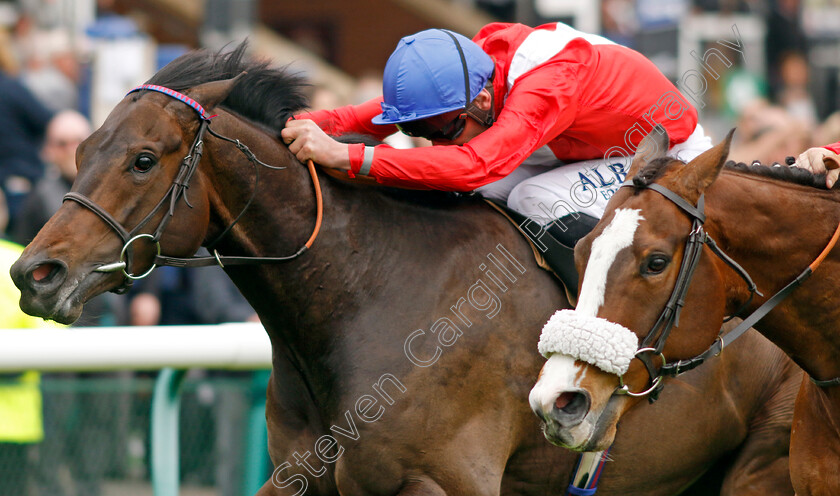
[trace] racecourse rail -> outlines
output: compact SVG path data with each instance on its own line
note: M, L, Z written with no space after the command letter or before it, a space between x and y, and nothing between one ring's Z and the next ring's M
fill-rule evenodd
M180 403L180 392L187 369L196 368L231 370L271 369L271 344L264 329L259 323L232 323L212 326L160 326L16 329L0 330L0 373L33 370L44 372L74 371L83 372L129 370L161 370L155 385L152 407L152 482L155 496L174 496L178 494L179 477L178 456L178 418ZM264 403L252 406L249 414L251 421L250 443L260 447L246 451L252 459L246 460L251 495L261 484L259 469L266 462L253 454L254 450L267 456L264 410Z

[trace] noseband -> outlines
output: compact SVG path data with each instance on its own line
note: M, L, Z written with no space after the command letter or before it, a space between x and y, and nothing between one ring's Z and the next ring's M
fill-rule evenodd
M653 190L668 199L688 215L692 221L692 227L687 239L681 266L671 295L658 319L641 343L636 355L645 366L650 376L651 386L643 393L632 393L621 383L617 392L637 396L648 394L650 402L655 402L663 386L662 377L675 377L700 365L708 358L719 355L723 348L738 338L768 313L808 278L832 249L840 236L840 224L823 252L798 277L766 301L757 309L743 320L735 329L724 335L722 328L714 344L694 358L667 363L662 352L672 327L679 325L679 318L692 277L698 265L704 244L747 283L750 296L735 313L725 319L724 323L737 316L748 307L755 295L763 296L757 289L749 274L736 262L718 247L714 240L704 231L704 195L700 195L697 206L692 205L675 193L661 185L655 183L639 186L629 180L620 186ZM840 378L821 381L811 378L813 382L821 387L840 385ZM652 357L660 357L663 363L657 371Z
M108 212L88 197L78 192L67 193L62 200L76 202L90 210L102 219L121 239L123 244L118 261L101 265L93 270L97 272L122 272L125 278L124 284L112 291L123 294L135 280L146 278L157 266L196 267L215 265L221 266L287 262L299 257L311 247L319 231L323 212L322 198L316 171L311 160L307 164L315 188L316 204L316 220L315 227L308 241L292 255L280 257L256 257L222 256L213 248L232 228L239 221L254 199L258 186L259 166L277 170L286 169L262 163L242 142L218 134L209 127L212 116L197 102L186 95L162 86L146 84L132 89L128 94L138 91L147 90L159 92L181 101L195 110L200 119L199 127L188 153L182 161L178 172L169 189L155 206L130 232ZM180 258L161 255L160 238L174 214L177 203L181 198L189 208L193 208L185 193L203 155L204 135L208 132L213 136L233 144L249 159L255 170L255 184L250 198L239 214L207 248L212 250L213 256ZM147 239L156 245L156 254L152 266L141 274L129 273L131 250L131 245L141 239ZM157 227L150 233L144 233L140 230L165 207L169 207Z

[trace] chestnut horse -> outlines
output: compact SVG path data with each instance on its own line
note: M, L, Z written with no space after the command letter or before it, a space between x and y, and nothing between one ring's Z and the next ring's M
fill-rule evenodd
M539 415L572 404L586 404L573 415L558 416L547 430L559 443L596 450L609 445L623 410L635 402L625 392L658 389L662 369L672 375L696 366L723 349L737 334L718 333L726 315L742 315L751 322L768 312L754 327L784 351L806 372L795 403L794 426L790 448L792 481L798 496L840 494L840 386L840 340L840 311L833 296L840 264L840 250L831 250L838 231L840 192L824 188L824 178L796 168L728 164L724 168L732 133L722 143L687 164L665 157L659 150L669 142L664 129L650 134L643 142L628 174L629 181L615 194L597 228L576 246L575 258L583 282L576 310L558 312L545 327L540 342L549 358L544 369L567 366L563 374L542 377L532 392L532 406ZM599 355L579 346L581 339L596 341L610 338L612 347ZM574 377L585 377L572 385Z
M530 262L531 249L515 228L481 201L428 192L404 192L360 185L308 173L277 137L286 119L302 106L301 80L243 57L244 45L225 55L198 51L179 58L156 74L147 86L128 95L77 151L78 177L63 206L44 227L11 270L25 311L68 324L78 317L85 300L105 291L121 289L156 263L203 265L207 259L187 259L204 243L259 314L273 345L273 370L267 393L268 448L276 470L259 495L557 495L565 489L577 454L547 444L525 398L542 360L533 350L541 323L558 307L569 306L556 280ZM719 494L722 482L728 494L791 494L786 453L795 387L800 374L787 358L760 336L750 335L736 353L690 375L655 407L641 406L630 413L601 480L599 495L673 495L683 490L718 463L722 470L695 484L692 494ZM312 177L322 182L323 224L313 244L311 233L319 210ZM246 265L252 256L275 256L265 264Z

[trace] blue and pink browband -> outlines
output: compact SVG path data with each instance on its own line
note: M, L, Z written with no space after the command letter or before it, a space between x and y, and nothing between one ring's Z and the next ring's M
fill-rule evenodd
M199 115L202 120L208 121L216 115L211 115L195 100L184 94L163 86L148 84L144 84L134 88L127 93L127 95L140 90L148 90L162 93L181 101L195 110Z

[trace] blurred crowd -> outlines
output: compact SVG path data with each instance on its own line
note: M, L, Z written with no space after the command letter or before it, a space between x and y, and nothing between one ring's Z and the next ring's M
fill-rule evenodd
M27 10L23 2L0 1L0 206L0 237L25 246L61 205L63 195L69 191L76 174L75 149L91 132L90 97L84 92L89 77L90 50L83 38L39 17L37 12ZM802 0L695 0L689 9L694 12L750 13L762 16L768 29L764 49L766 74L752 74L735 64L709 89L707 105L701 113L701 123L717 142L731 126L738 127L730 158L739 161L784 162L785 157L796 156L807 148L840 141L840 109L827 108L813 97L812 65L802 19ZM219 268L188 270L166 267L158 269L147 279L137 282L126 297L107 293L90 302L77 325L155 325L200 324L258 320L255 314ZM79 480L80 494L97 495L102 471L89 461L65 455L67 440L55 426L66 424L69 417L85 418L79 428L108 442L103 420L109 405L87 401L83 395L45 395L43 425L48 434L40 444L40 456L25 455L26 460L35 458L33 475L40 494L64 494L53 478L55 464L70 463ZM602 34L633 47L643 29L632 21L634 5L644 3L637 0L604 0L601 4ZM381 94L381 74L369 73L358 78L354 95L345 98L325 87L313 86L310 93L312 109L331 108L365 101ZM500 20L514 20L517 10L515 0L476 0L472 3ZM230 411L239 401L220 398L219 423L224 426L227 418L242 417L242 411ZM234 454L241 431L219 435L220 450ZM395 134L388 142L396 147L427 146L426 141ZM234 468L221 468L217 480L235 479ZM26 494L4 484L0 482L0 494ZM0 473L3 461L4 439L0 438ZM222 494L236 494L236 489L225 489Z

